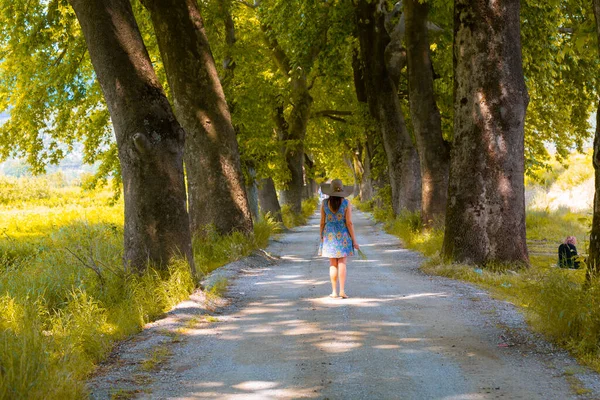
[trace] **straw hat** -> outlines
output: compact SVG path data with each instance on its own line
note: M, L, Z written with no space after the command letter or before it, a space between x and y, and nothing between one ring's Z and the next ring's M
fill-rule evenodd
M321 191L325 194L334 197L347 197L353 193L354 188L351 186L344 186L341 180L335 179L330 183L321 183Z

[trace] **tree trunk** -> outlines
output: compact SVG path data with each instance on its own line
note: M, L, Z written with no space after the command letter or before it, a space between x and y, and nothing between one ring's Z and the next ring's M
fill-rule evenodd
M304 175L304 180L305 184L304 187L303 200L310 199L314 197L317 190L316 183L312 177L314 176L314 163L306 153L304 153L304 169L303 167Z
M253 221L257 221L259 218L258 187L257 189L256 172L253 166L248 166L248 173L250 177L251 182L246 186L246 190L248 197L249 208L253 219Z
M454 115L454 143L452 148L448 203L443 254L445 258L455 262L482 264L507 262L528 265L528 254L526 240L524 188L524 122L528 99L522 68L519 13L520 0L497 0L493 2L473 2L466 0L456 0L454 14L454 68L455 74Z
M290 119L289 129L284 137L285 147L285 158L289 169L291 173L291 178L284 189L284 203L290 205L292 211L296 214L301 213L302 194L304 186L304 177L303 173L304 161L304 141L311 108L313 100L308 91L305 79L302 78L292 84L295 88L292 108L289 119Z
M361 162L362 172L359 187L360 185L360 199L363 203L371 200L373 196L373 186L371 168L371 155L372 151L369 150L369 146L368 141L364 146L360 146L359 150L360 156L363 161Z
M304 84L295 82L296 87L292 109L289 119L291 123L289 125L284 114L284 106L281 104L274 108L273 118L283 154L290 174L290 180L287 181L285 187L282 191L282 199L283 203L289 205L293 213L300 215L304 189L304 146L303 142L306 134L306 129L310 114L310 110L313 100L309 93L304 80Z
M288 79L291 93L291 111L289 117L289 122L285 119L282 104L277 107L274 117L280 140L283 145L284 155L291 177L283 190L283 202L291 207L292 212L296 214L301 213L301 205L304 186L303 172L304 154L304 141L313 101L307 79L307 73L301 68L295 67L286 53L280 45L274 32L268 24L261 23L261 29L263 33L263 38L272 55L274 61L281 73ZM312 51L311 62L315 61L325 43L314 43ZM325 42L328 35L324 35Z
M447 142L443 139L440 114L435 100L433 71L430 56L427 22L428 12L428 3L421 4L418 0L406 0L404 8L405 13L409 95L409 100L412 124L417 143L420 163L422 190L421 199L421 218L425 226L431 226L435 223L442 227L446 209L450 155L450 148Z
M597 274L600 267L600 101L597 110L596 128L593 146L593 165L595 173L595 189L593 210L592 227L590 237L587 276L588 281ZM598 39L600 40L600 0L593 0L593 6L596 23L596 30ZM600 41L599 44L599 55L600 53Z
M177 121L153 69L128 0L70 0L80 23L94 68L109 110L116 137L123 183L125 208L124 241L124 264L138 273L144 271L149 262L161 266L165 265L174 256L184 254L195 274L192 252L183 169L183 157L185 133Z
M371 167L372 147L371 145L373 138L369 136L375 134L370 127L365 124L365 144L363 145L359 142L358 151L359 149L359 160L362 169L359 183L360 191L360 200L364 202L371 200L373 196L373 185L371 173ZM352 56L353 77L356 95L358 102L363 104L368 105L368 100L362 64L360 57L360 52L354 49Z
M385 28L385 16L382 11L378 9L378 3L366 0L359 0L356 10L357 30L360 45L362 66L366 91L370 112L376 121L381 132L388 163L388 169L392 191L392 206L395 214L399 214L403 210L416 211L420 209L421 191L419 159L406 126L397 93L397 88L386 66L385 50L390 41L390 37Z
M219 233L226 234L236 230L248 234L252 232L252 222L242 174L237 142L229 111L204 29L201 15L195 0L143 0L144 5L149 9L170 88L173 94L176 113L187 133L185 158L188 186L190 215L192 232L197 234L204 225L213 224Z
M277 222L283 222L280 205L272 178L265 178L260 181L258 189L258 195L261 212L264 214L270 213Z

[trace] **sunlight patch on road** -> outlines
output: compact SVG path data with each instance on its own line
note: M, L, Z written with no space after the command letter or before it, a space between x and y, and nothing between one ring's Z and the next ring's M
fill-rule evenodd
M316 346L322 350L328 353L342 353L347 352L362 346L362 344L357 342L345 342L337 342L317 343Z
M224 383L222 382L201 382L199 383L198 383L194 386L208 388L220 387L224 386Z
M309 262L311 261L305 258L301 258L296 256L288 255L287 255L281 257L281 260L284 260L294 262L300 262L304 263Z
M261 381L247 381L236 385L231 386L237 389L248 390L246 391L259 390L270 389L278 386L279 384L277 382Z
M389 344L391 345L377 345L373 346L373 348L378 349L388 350L389 349L398 349L401 347L398 345L393 345Z
M411 343L420 342L429 339L419 338L400 338L399 341L405 343Z

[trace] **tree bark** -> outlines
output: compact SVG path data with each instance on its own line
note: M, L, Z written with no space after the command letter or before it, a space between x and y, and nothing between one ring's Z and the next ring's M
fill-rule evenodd
M187 174L191 228L193 233L198 233L204 225L213 224L219 233L227 234L237 230L247 234L252 233L252 222L242 174L237 142L229 110L216 69L215 64L205 32L201 15L196 0L141 0L150 12L161 55L174 100L177 117L188 134L186 141L185 161Z
M416 211L420 210L421 190L419 159L416 150L406 126L397 93L397 88L387 67L385 54L386 48L390 42L390 37L385 28L385 16L377 3L366 0L359 0L356 9L357 33L359 40L361 52L361 58L367 96L370 112L376 121L381 132L388 163L388 170L392 192L392 205L395 215L403 210Z
M374 134L373 130L365 123L365 141L364 145L359 142L358 148L359 154L359 161L361 168L360 181L359 186L360 200L364 202L371 200L373 196L373 185L371 173L372 142L373 138L369 136ZM360 52L354 49L352 55L353 79L358 102L368 106L368 100L366 87L364 77L364 73L360 56Z
M276 107L275 122L279 134L279 138L283 145L284 155L291 177L283 190L283 202L291 207L292 212L296 214L301 213L302 196L304 188L303 170L304 156L304 140L313 102L306 72L300 68L293 68L291 60L280 45L270 26L266 24L261 24L264 40L271 52L274 61L281 73L289 80L291 92L291 110L288 121L284 118L283 106ZM315 61L324 43L313 44L312 60L311 65Z
M256 179L256 171L254 167L250 165L248 168L248 174L250 178L250 182L246 186L246 190L248 197L249 208L254 222L259 219L259 212L258 191Z
M593 165L595 173L595 188L593 209L592 226L590 238L587 276L588 282L594 276L596 276L600 267L600 103L599 101L597 112L596 128L593 145ZM600 0L593 0L593 6L596 23L596 30L598 39L600 40ZM599 55L600 53L600 41L599 43Z
M450 182L443 254L450 261L483 265L490 263L516 263L528 265L528 254L526 240L524 187L524 122L528 99L522 68L520 33L520 0L498 0L492 2L456 0L454 12L454 140L451 156Z
M126 267L138 272L144 271L149 262L163 267L173 256L182 255L186 257L195 274L192 252L183 169L183 158L185 133L175 117L155 73L135 20L129 0L70 0L84 34L92 62L109 110L116 138L123 182L125 209L124 240L124 262Z
M363 202L370 201L373 196L373 186L371 168L371 161L372 151L369 150L369 144L368 142L363 146L359 146L359 156L362 161L360 161L362 170L362 173L360 179L359 190L360 200Z
M420 164L422 189L421 198L421 219L426 227L436 225L443 226L446 209L450 155L450 146L443 138L440 114L435 100L433 68L431 64L427 23L429 3L421 3L417 0L407 0L404 4L406 27L406 35L410 112L418 149Z
M291 124L289 124L284 114L284 106L280 105L275 108L273 117L286 164L290 173L290 180L287 181L285 187L282 191L282 197L283 203L289 205L293 213L300 214L304 190L304 146L303 142L306 134L306 128L310 114L310 108L312 104L312 98L306 89L303 94L296 94L295 100L290 117Z
M280 205L274 183L272 178L265 178L260 181L258 189L258 194L261 211L264 214L270 213L277 222L283 222Z

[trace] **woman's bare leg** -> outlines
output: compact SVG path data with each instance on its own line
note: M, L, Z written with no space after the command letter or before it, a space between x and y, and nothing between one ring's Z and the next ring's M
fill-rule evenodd
M337 289L338 267L338 259L334 258L330 258L330 277L332 288L332 296L337 296Z
M338 259L338 267L337 269L339 277L340 287L339 295L343 297L345 296L345 284L347 271L346 268L346 257L345 257Z

